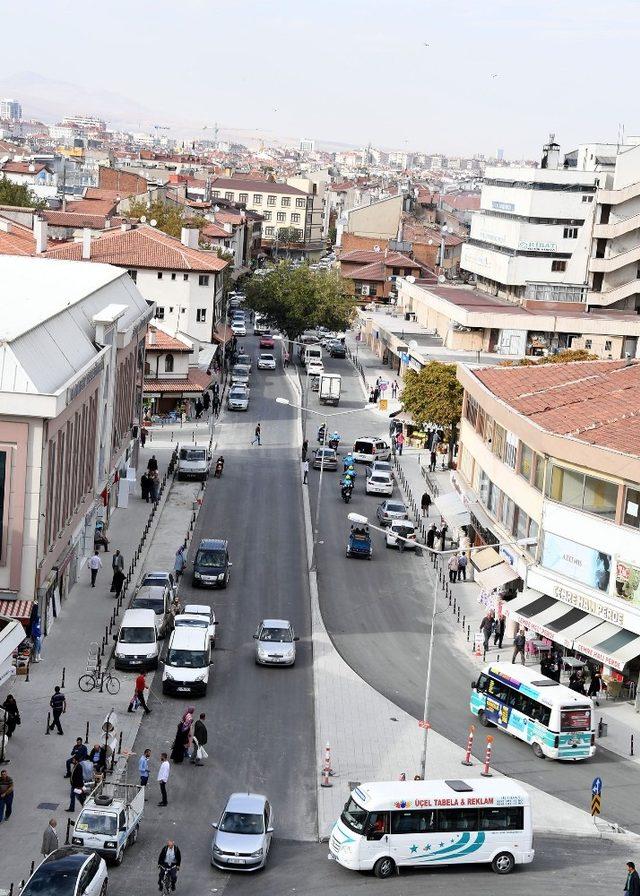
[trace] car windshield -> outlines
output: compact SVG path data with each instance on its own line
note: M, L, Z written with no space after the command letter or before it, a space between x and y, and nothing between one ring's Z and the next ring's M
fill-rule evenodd
M225 812L219 826L219 830L228 833L254 835L264 833L264 818L262 814L252 814L233 812Z
M198 550L195 561L195 565L199 567L203 567L218 568L223 566L225 562L225 553L221 550Z
M241 398L245 398L247 394L246 390L243 388L232 388L230 392L230 397L236 399Z
M205 449L188 449L184 448L180 450L180 459L188 461L200 461L205 459Z
M369 442L361 441L357 441L354 446L354 452L365 454L373 454L373 445Z
M367 812L362 809L351 797L345 806L341 816L341 820L348 828L357 833L363 833Z
M175 649L169 649L166 660L166 665L172 666L194 668L200 668L207 665L206 655L204 651L195 651Z
M156 574L149 574L145 575L141 585L158 586L163 586L169 582L169 578L167 574L160 573Z
M275 357L271 354L262 354L261 356L261 360L264 361L273 361Z
M137 609L152 609L157 616L164 612L164 598L157 598L141 596L136 596L132 602L131 607Z
M155 642L155 629L146 627L121 627L119 637L119 642L127 644L146 644Z
M74 827L76 832L82 832L92 834L115 835L117 831L117 819L115 814L104 814L84 810Z
M263 627L260 634L260 641L279 642L279 643L292 641L292 634L291 630L287 628Z
M415 530L412 525L401 525L395 524L391 527L393 532L402 536L409 536L414 534Z
M39 869L34 877L21 892L21 896L74 896L80 868L73 869L56 867L49 867L45 865Z
M398 513L405 513L407 508L401 503L394 503L388 502L386 505L387 512Z
M197 627L208 628L209 623L205 617L197 618L186 618L178 616L175 620L175 626L182 626Z

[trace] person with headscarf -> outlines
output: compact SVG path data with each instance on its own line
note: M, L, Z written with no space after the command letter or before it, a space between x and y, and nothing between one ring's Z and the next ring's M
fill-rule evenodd
M194 706L189 706L178 724L177 730L172 749L171 758L175 763L182 763L188 750L190 739L190 733L193 720Z

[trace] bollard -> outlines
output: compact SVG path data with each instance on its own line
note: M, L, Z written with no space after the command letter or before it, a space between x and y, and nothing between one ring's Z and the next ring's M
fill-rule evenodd
M486 649L483 645L483 662L486 662Z
M51 715L49 711L47 714L47 718L46 729L45 734L48 735L50 734L50 717Z
M487 738L487 744L485 754L484 764L481 776L487 777L491 777L493 775L490 771L490 763L492 750L493 736L489 735Z
M32 860L30 868L30 873L29 871L30 877L33 873L35 868L35 862L36 861Z
M29 682L30 668L31 663L29 662L27 665L26 671L25 682Z
M630 741L630 756L634 756L634 736L635 735L631 734Z
M62 673L61 684L61 688L64 689L65 685L65 683L66 667L63 667Z
M89 739L89 723L88 720L86 724L85 737L85 744L87 744Z
M474 724L469 727L469 731L465 758L461 764L468 766L472 766L473 764L471 761L471 754L474 737L475 728Z
M458 602L457 613L457 621L459 624L460 620L460 605Z
M467 637L466 639L468 643L470 640L470 625L468 625L467 628Z
M104 638L105 642L108 642L109 637L108 626L105 626L105 634Z
M456 597L454 594L453 603L453 612L455 616L456 610Z
M450 592L448 595L448 604L450 608L452 604L452 596Z
M462 620L462 624L463 630L466 626L466 615L463 614Z
M118 754L121 755L122 753L122 745L123 733L121 729L119 736L118 750Z

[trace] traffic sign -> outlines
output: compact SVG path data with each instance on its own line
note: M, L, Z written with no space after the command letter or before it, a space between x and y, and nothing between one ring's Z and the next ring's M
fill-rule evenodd
M602 780L600 777L596 777L593 782L591 790L592 794L600 796L602 792Z
M598 795L593 795L591 802L591 816L599 815L601 811L601 797Z

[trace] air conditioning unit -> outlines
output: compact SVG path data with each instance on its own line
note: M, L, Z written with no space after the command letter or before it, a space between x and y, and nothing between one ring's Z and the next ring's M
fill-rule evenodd
M369 296L370 294L370 289L369 285L363 285L361 288L361 295L364 296Z

